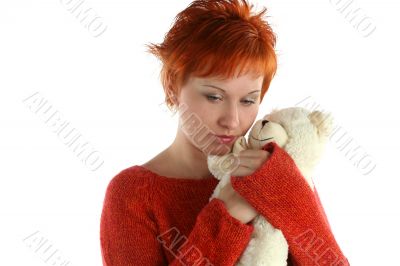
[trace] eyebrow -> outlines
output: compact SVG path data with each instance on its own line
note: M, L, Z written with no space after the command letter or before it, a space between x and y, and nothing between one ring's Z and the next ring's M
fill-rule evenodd
M222 92L227 92L225 90L216 86L208 84L203 84L202 86L210 87L218 89L224 91ZM249 94L252 94L258 92L260 92L260 90L256 90L251 92L247 93Z

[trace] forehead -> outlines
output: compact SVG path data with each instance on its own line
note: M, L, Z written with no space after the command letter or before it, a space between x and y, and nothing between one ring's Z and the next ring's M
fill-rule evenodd
M223 78L215 76L203 77L191 77L191 83L199 86L206 85L212 85L217 86L225 90L248 89L261 89L262 82L263 80L263 76L257 76L253 74L245 74L238 77L227 78Z

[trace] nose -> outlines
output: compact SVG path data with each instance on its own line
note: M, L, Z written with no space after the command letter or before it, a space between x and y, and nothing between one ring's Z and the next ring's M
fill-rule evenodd
M224 112L220 120L220 125L230 130L232 130L236 129L239 125L240 124L239 119L239 115L237 106L234 104L230 104L228 108L223 111Z
M262 120L262 126L263 128L265 124L269 122L268 120Z

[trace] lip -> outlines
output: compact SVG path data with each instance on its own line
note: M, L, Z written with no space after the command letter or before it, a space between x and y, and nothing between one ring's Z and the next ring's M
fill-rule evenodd
M235 136L219 135L215 135L219 141L220 143L224 144L228 144L232 143L235 138Z

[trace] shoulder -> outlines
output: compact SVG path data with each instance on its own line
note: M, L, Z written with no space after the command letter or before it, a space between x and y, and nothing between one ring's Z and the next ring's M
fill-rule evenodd
M110 181L107 186L106 191L106 197L108 198L131 199L135 199L148 200L151 194L151 188L153 187L154 177L137 165L135 165L124 169L118 172Z

